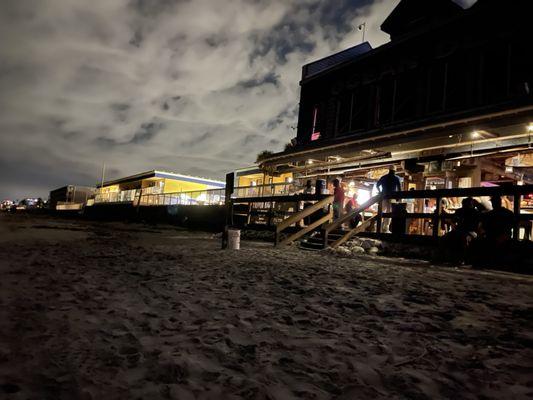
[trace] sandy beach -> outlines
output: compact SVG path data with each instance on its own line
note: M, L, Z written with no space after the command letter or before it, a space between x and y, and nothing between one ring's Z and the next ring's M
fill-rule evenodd
M434 399L524 399L533 398L533 277L499 272L436 267L421 261L364 256L350 259L291 248L281 250L260 242L243 242L241 251L221 251L219 239L208 233L192 233L174 228L112 223L98 223L0 214L0 398L13 399Z

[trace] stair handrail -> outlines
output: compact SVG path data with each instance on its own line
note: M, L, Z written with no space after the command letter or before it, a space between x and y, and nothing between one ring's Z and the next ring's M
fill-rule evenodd
M327 225L324 228L325 233L328 233L334 230L339 228L343 224L348 222L357 214L359 214L364 211L368 208L381 201L383 197L382 193L372 197L369 200L353 210L349 213Z
M294 224L299 222L305 218L313 214L317 211L327 206L332 204L334 200L334 196L329 196L321 200L311 206L307 207L300 211L292 215L288 218L284 220L276 226L275 235L275 245L278 245L279 241L279 236L281 232L290 226ZM331 218L324 220L323 224L331 220ZM294 239L292 241L296 240L298 237L297 235L293 235ZM328 215L332 216L331 213ZM306 233L304 232L302 235ZM305 229L301 230L304 231Z
M356 227L348 231L341 237L329 245L331 248L335 248L344 243L357 234L357 233L362 232L368 228L373 222L377 220L378 216L375 215L365 220L360 224ZM325 243L323 247L327 247L327 243Z

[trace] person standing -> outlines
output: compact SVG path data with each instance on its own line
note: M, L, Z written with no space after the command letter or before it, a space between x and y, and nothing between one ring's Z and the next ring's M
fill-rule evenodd
M390 167L388 173L380 178L377 183L376 186L379 192L385 196L393 193L397 191L401 191L401 183L399 177L396 175L394 167ZM383 213L389 213L392 211L391 200L389 199L384 199L382 205L383 203ZM382 230L385 232L389 232L390 218L384 218L383 223Z
M334 198L333 206L334 214L334 220L339 219L342 215L344 207L345 195L344 189L342 187L339 179L333 179L334 194L333 192Z

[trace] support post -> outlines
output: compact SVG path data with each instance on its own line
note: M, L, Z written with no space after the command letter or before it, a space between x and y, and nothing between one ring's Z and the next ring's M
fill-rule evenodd
M433 237L437 239L439 236L440 229L441 227L442 205L442 198L437 196L436 201L437 202L433 219Z
M228 246L228 231L229 227L233 225L233 203L231 197L233 193L234 189L234 179L235 177L233 172L226 175L225 197L226 219L224 230L222 234L222 243L221 245L222 249L226 249Z
M382 233L382 223L383 203L383 198L381 198L378 202L377 221L376 226L376 230L378 234Z
M520 236L520 226L521 196L518 190L514 192L513 203L514 220L513 231L513 239L517 241L519 240Z

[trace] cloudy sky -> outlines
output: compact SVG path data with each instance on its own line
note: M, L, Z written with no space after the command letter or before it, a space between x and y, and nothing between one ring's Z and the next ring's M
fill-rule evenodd
M260 150L279 151L295 134L301 65L359 43L362 35L353 28L366 20L368 41L375 47L389 40L378 27L400 0L4 0L0 0L0 199L33 195L46 197L49 190L67 184L93 185L99 178L104 161L107 166L107 177L114 178L151 169L158 169L221 179L226 172L251 164Z

